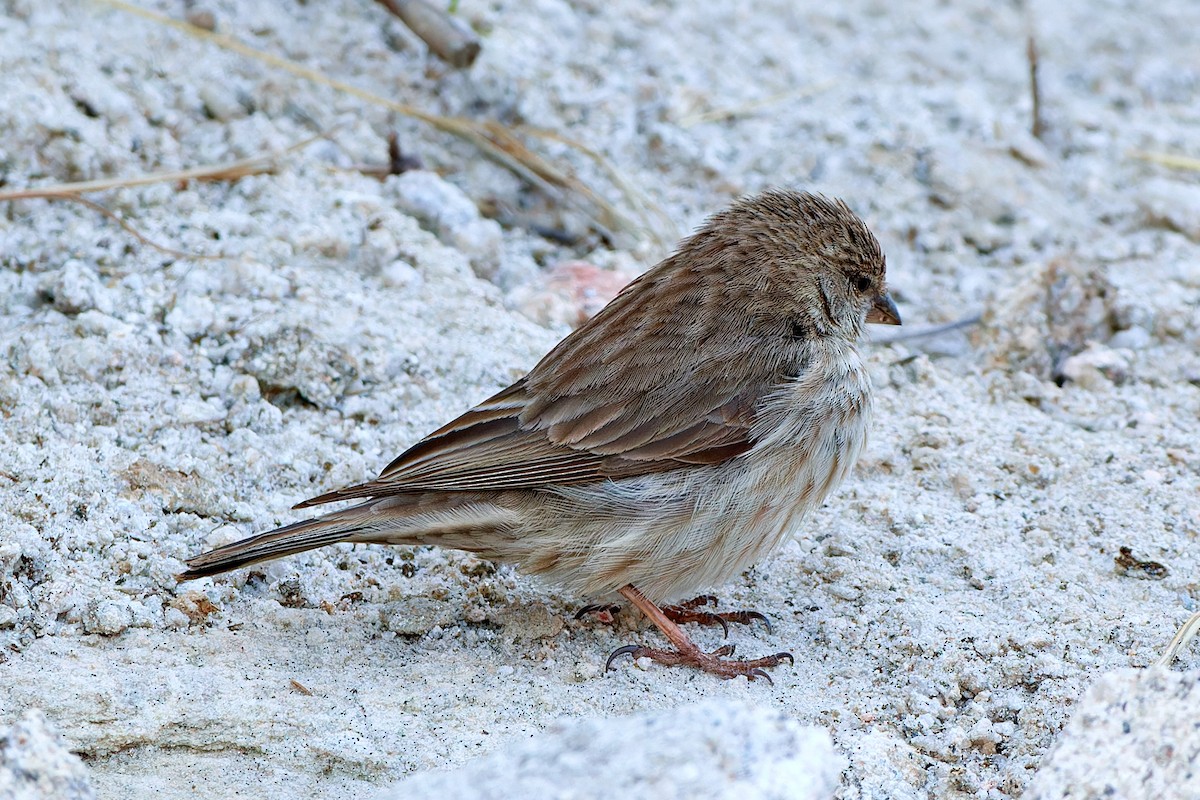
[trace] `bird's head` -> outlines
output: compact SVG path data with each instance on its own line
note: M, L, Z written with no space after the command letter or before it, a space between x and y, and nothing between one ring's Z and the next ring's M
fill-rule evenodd
M742 200L712 217L690 242L704 249L708 264L714 258L722 263L721 276L729 282L731 291L752 303L751 315L777 324L783 318L801 334L838 335L857 340L865 323L901 324L899 313L887 289L885 259L879 244L864 222L842 202L814 194L785 190L772 190Z

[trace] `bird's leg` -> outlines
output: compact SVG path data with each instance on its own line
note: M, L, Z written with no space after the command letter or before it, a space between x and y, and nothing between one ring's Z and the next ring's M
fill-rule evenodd
M771 623L766 616L757 611L713 612L701 610L704 606L716 607L718 601L714 595L702 595L683 603L662 607L661 611L671 620L679 624L691 622L703 625L719 625L723 629L726 639L729 632L728 623L748 625L756 621L763 623L768 633L772 633Z
M693 643L680 627L630 583L618 591L652 621L674 646L675 650L650 648L634 645L619 648L610 655L606 664L606 671L617 657L628 654L634 659L646 657L667 666L691 666L727 679L743 675L750 680L762 678L772 682L765 669L776 666L785 659L794 663L792 655L786 652L748 661L728 661L723 658L734 653L734 645L726 645L710 653L706 653Z

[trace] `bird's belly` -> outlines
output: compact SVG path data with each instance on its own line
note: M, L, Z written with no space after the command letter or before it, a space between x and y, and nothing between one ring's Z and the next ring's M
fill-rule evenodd
M772 409L771 430L747 453L716 466L684 468L648 476L560 489L547 499L546 514L537 525L537 536L520 536L514 545L528 549L515 559L531 572L542 573L586 596L603 596L631 583L653 601L680 599L727 582L775 550L848 474L864 445L869 414L869 390L862 375L855 373L842 379L837 396L817 396L797 390L804 400L781 393Z

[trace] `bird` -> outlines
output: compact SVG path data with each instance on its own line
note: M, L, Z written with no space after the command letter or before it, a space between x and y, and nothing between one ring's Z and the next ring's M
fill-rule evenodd
M791 653L737 661L730 645L706 653L683 630L680 623L766 620L757 611L715 615L699 610L711 597L668 605L701 589L724 585L776 549L850 472L866 442L873 393L859 346L867 323L902 324L887 285L885 255L868 226L844 202L815 193L778 188L740 199L710 217L669 256L628 284L610 303L552 348L526 375L409 447L373 479L299 502L297 510L345 500L355 504L192 556L178 580L190 580L340 542L435 546L463 550L544 578L584 598L623 596L660 629L670 647L627 645L610 654L605 672L619 656L693 668L725 678L764 678Z

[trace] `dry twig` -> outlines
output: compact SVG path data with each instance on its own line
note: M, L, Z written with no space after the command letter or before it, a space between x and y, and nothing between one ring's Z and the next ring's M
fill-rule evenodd
M183 170L176 170L123 178L110 178L4 191L0 191L0 201L7 201L53 197L74 196L86 193L165 182L184 182L193 180L232 181L251 175L271 172L276 167L276 155L253 157L223 164L209 165ZM288 149L285 153L311 143L315 139L310 139Z
M1045 128L1041 111L1041 97L1039 81L1039 54L1035 38L1031 32L1027 38L1026 53L1029 67L1031 98L1032 96L1032 115L1031 132L1034 137L1041 140L1045 132Z
M424 168L422 162L418 157L406 154L401 149L397 133L393 131L388 134L387 139L388 160L386 164L353 164L350 169L381 179L390 176L402 174L407 171Z
M699 124L724 120L746 115L772 105L789 100L798 100L818 94L836 85L836 81L829 80L812 86L799 89L792 89L776 93L760 99L741 104L688 115L677 121L681 128L689 128Z
M46 192L28 195L30 199L65 200L79 203L101 214L114 222L144 245L177 259L212 260L222 260L223 256L188 253L162 245L148 238L132 225L110 210L100 204L76 194Z
M301 148L326 135L322 134L298 143L279 153L252 157L222 164L210 165L183 170L174 170L121 178L111 178L55 184L38 187L0 191L0 202L35 199L64 200L81 203L110 219L145 245L176 258L193 259L220 259L225 257L182 252L154 242L129 223L107 208L81 195L88 193L167 182L178 183L194 180L221 181L234 181L244 177L273 171L280 156Z
M400 19L418 36L423 40L434 54L457 69L465 69L471 66L481 50L481 44L474 31L460 20L423 0L377 0L389 11Z

